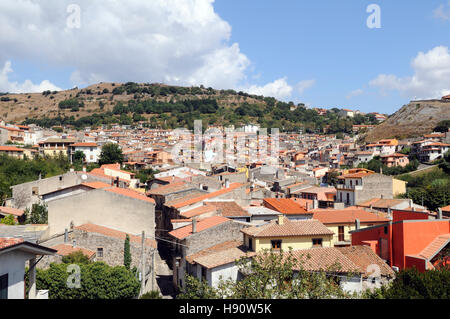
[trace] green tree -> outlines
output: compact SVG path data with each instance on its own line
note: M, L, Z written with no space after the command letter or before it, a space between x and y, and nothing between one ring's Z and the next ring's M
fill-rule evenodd
M47 205L45 204L33 204L30 212L29 208L25 208L26 224L47 224L48 222L48 212Z
M85 153L79 150L78 150L74 153L73 158L74 163L80 164L84 162L86 157Z
M419 272L415 267L405 270L400 271L391 284L387 287L382 287L372 292L368 291L365 295L366 298L375 299L383 298L390 299L450 299L450 270L448 266L440 269L436 269L423 272Z
M0 224L11 225L15 225L16 223L16 222L13 215L9 215L5 217L1 219L0 220Z
M159 291L153 290L154 291L150 291L142 295L139 299L162 299L162 297Z
M68 267L70 264L63 263L59 264L52 263L47 270L37 269L36 278L37 290L44 289L49 290L49 299L129 299L134 298L139 294L140 284L137 278L131 272L122 266L110 266L102 262L95 262L86 264L82 263L77 264L80 268L80 288L71 288L67 285L70 273Z
M62 258L62 262L68 264L88 264L91 262L87 256L80 250L73 252L66 256L63 256Z
M124 265L126 269L130 270L131 263L132 259L130 249L130 239L128 234L127 233L126 238L124 244Z
M99 157L99 163L100 165L105 164L122 163L124 160L123 154L121 149L119 145L115 143L110 142L103 145L101 153Z

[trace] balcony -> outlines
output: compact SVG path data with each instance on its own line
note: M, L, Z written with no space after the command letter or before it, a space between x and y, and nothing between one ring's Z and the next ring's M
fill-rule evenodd
M363 190L363 186L361 185L357 185L341 184L337 184L336 187L336 189L341 190Z

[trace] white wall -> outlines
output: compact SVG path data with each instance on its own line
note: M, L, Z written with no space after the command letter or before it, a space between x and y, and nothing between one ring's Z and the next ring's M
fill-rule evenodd
M212 269L208 269L207 274L207 278L209 285L213 287L217 287L221 279L224 280L233 279L231 280L236 281L238 277L238 272L239 268L236 266L234 262L216 267Z
M19 251L15 250L13 251L4 253L0 255L0 276L8 273L8 299L24 299L25 295L24 285L25 263L28 260L34 257L34 255Z

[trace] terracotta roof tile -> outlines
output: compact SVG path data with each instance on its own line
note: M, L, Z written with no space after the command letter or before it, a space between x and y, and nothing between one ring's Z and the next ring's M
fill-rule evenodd
M207 203L205 203L205 205L199 207L180 213L180 216L187 218L191 218L197 216L210 212L218 210L217 209L217 207L209 204Z
M84 231L94 233L101 234L105 236L112 237L125 240L127 233L106 227L94 224L88 224L84 224L73 228ZM134 235L128 234L130 238L130 242L138 244L142 243L141 242L141 236ZM145 240L145 244L153 248L156 248L156 241L152 239L146 238Z
M319 220L321 223L326 224L352 223L355 223L356 219L359 219L360 222L369 223L367 222L384 223L390 221L382 216L379 216L374 213L368 212L362 209L345 209L341 210L329 209L325 209L323 210L312 210L313 214L313 219Z
M197 224L197 232L201 232L202 231L221 224L230 221L230 219L220 216L213 216L198 221ZM192 224L177 229L170 232L169 231L169 235L170 235L180 240L181 240L193 234L192 231Z
M221 215L225 217L248 217L252 216L234 201L208 201L207 203L212 205L216 207L221 211Z
M375 265L379 266L380 270L380 275L392 277L396 275L394 272L379 256L374 253L372 249L368 246L351 246L349 247L338 247L337 249L355 264L359 267L363 274L363 277L367 278L372 273L373 269L369 268L370 265Z
M136 191L129 189L120 188L116 187L111 188L105 189L105 191L112 192L121 195L140 200L146 201L151 203L154 204L156 203L154 199L148 197Z
M291 221L287 218L283 217L283 224L278 224L278 221L271 221L270 223L264 224L260 226L254 226L242 229L241 232L250 236L255 237L295 237L300 236L323 235L332 235L335 233L330 230L318 220L310 219L301 220L295 221Z
M85 182L81 183L82 185L95 189L103 188L112 186L110 185L102 182L96 181L92 181L94 182Z
M270 208L287 215L309 214L303 206L291 199L285 198L265 198L264 201L264 206Z
M17 216L22 216L24 214L24 210L22 210L10 207L0 206L0 213L2 213Z
M0 238L0 249L4 249L10 247L10 246L14 246L16 245L24 242L24 239L22 238L12 238L8 237L6 238L2 237L4 238Z
M73 247L72 245L66 244L60 244L49 248L51 248L57 250L56 254L59 255L66 256L70 254L75 252L80 251L86 256L90 259L91 258L96 254L94 251L80 247Z

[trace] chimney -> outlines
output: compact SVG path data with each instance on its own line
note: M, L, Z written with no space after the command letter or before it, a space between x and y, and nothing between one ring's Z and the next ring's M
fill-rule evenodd
M68 230L66 227L64 234L64 243L67 243L68 239Z
M277 222L279 225L283 225L284 223L284 215L282 214L280 214L276 217L278 217Z
M360 220L359 219L355 219L355 224L356 230L359 230L360 228Z
M76 246L76 240L73 240L72 245L73 248L77 247Z
M369 208L371 209L369 210L373 210L373 205L371 203Z
M413 200L411 199L409 199L409 206L412 207L413 207Z
M194 219L192 221L192 232L193 234L197 232L197 221L198 220Z
M229 179L225 179L225 188L229 188Z
M86 167L84 165L82 171L85 172L86 172Z
M442 219L443 218L442 214L442 210L440 207L438 210L438 219Z

